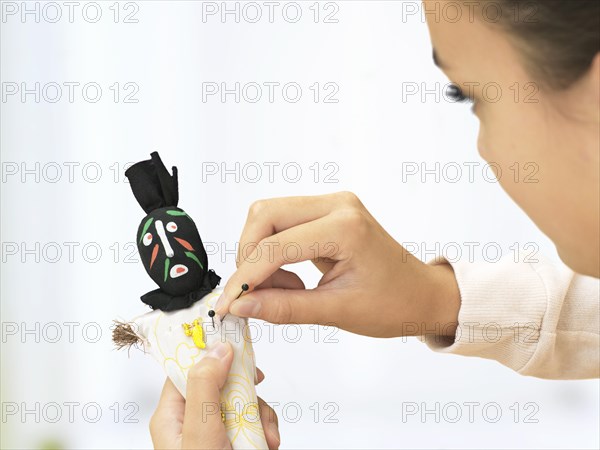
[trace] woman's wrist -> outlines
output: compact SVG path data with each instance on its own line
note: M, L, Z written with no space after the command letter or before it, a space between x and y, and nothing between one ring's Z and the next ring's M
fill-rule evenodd
M429 292L429 299L431 303L431 313L426 330L436 330L436 334L443 336L454 337L458 323L458 318L461 302L460 293L453 269L451 265L447 263L428 265L427 266L431 273L430 277L432 281Z

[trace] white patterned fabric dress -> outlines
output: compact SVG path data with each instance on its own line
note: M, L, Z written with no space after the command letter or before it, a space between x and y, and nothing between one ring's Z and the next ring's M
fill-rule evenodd
M207 312L213 308L223 288L217 288L188 308L170 312L155 310L133 319L134 330L143 342L144 350L149 353L158 361L181 394L185 397L188 371L192 366L200 361L210 349L212 344L219 341L231 343L234 353L233 363L221 396L221 405L207 405L205 409L207 414L222 414L228 437L234 449L266 449L267 445L261 423L255 388L256 368L253 350L247 320L230 314L226 316L223 321L218 317L210 318ZM186 336L184 324L188 324L190 330Z

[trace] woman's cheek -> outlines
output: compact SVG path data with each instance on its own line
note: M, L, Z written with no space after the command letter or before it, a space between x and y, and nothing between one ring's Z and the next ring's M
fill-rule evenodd
M530 186L523 183L516 182L515 177L515 157L514 153L517 147L511 137L511 133L502 132L502 127L497 127L487 128L485 122L481 120L477 146L480 156L485 160L488 165L488 176L494 176L503 190L518 204L522 207L527 205L528 200L524 187ZM524 165L522 163L518 163L520 168Z
M488 164L499 165L502 171L511 164L510 160L515 158L513 154L516 147L514 139L514 133L518 131L509 114L499 104L479 104L477 110L477 115L480 124L477 145L479 154Z
M502 135L495 134L493 129L490 131L486 126L485 122L480 119L480 125L477 143L478 151L480 155L486 162L490 171L489 176L494 175L500 184L507 192L511 193L511 186L507 186L505 181L507 171L509 171L510 161L506 160L502 157L506 155L505 148L507 144L502 138Z
M487 141L487 135L484 123L480 119L480 123L478 136L477 143L477 148L480 155L484 160L489 161L490 154L489 149L489 144Z

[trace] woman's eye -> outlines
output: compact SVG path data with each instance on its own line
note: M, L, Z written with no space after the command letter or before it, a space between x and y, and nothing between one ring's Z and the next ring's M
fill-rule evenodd
M450 84L446 91L446 95L452 102L456 102L461 103L466 102L473 103L473 99L470 97L465 95L461 88L454 84Z
M178 231L177 230L178 228L176 223L172 222L169 222L166 226L167 231L172 232Z
M152 234L148 232L148 233L145 234L143 239L143 243L145 246L149 246L151 244L152 240Z

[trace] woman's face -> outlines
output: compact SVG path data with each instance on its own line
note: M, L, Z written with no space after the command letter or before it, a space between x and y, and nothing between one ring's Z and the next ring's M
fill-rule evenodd
M600 273L600 184L599 91L600 77L597 57L592 69L571 87L561 92L546 88L525 69L524 58L516 48L506 31L476 14L470 16L468 8L463 5L463 12L460 20L454 23L444 20L443 15L426 15L437 62L448 78L474 99L473 110L480 122L478 149L481 156L493 167L498 167L497 176L502 187L554 242L563 261L577 272L598 277ZM425 0L426 11L443 11L443 1Z

